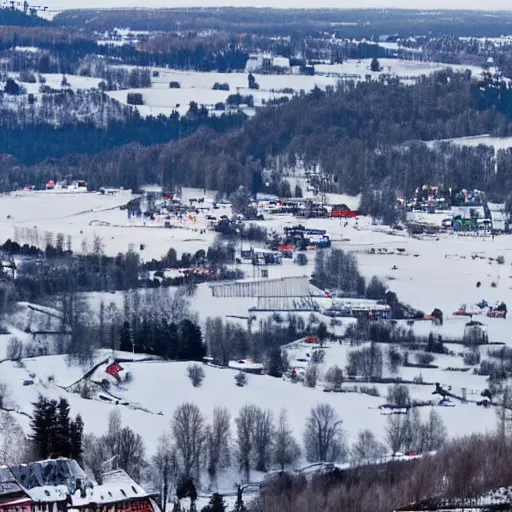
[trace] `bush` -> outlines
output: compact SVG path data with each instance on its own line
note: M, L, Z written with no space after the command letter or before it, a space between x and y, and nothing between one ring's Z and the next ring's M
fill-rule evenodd
M366 289L366 298L376 300L384 300L386 297L386 287L382 281L374 275L371 280Z
M22 359L23 353L23 344L21 340L15 337L11 337L8 342L6 352L6 358L14 361L18 361Z
M205 377L204 370L200 364L192 364L187 367L187 372L188 376L192 383L194 387L200 387Z
M388 387L388 391L387 402L389 405L393 405L399 408L409 407L411 403L411 397L410 399L409 389L405 385L399 384Z
M230 87L228 83L221 83L217 82L213 85L212 89L215 90L229 91L230 89Z
M175 89L179 89L181 88L181 84L179 82L175 81L171 81L169 84L169 88Z
M242 387L243 387L248 383L248 379L246 374L242 371L241 371L237 373L234 378L237 386Z
M80 397L88 400L92 398L91 391L91 390L87 381L84 381L81 386L80 389Z
M325 358L325 351L323 350L314 350L312 354L311 359L311 363L314 364L321 364L324 362Z
M304 380L304 384L306 387L315 388L317 383L318 377L318 366L315 364L310 364L307 368L305 373Z
M469 352L466 352L463 356L463 361L465 365L471 366L480 364L481 358L481 357L480 353L478 349L476 349Z
M37 79L35 75L32 71L26 70L22 70L19 75L19 79L21 82L32 83L37 83Z
M366 394L370 396L379 397L380 395L377 388L374 386L370 387L362 386L359 388L359 392L363 394Z
M301 252L299 252L296 257L295 259L295 263L300 266L304 266L308 264L308 259L305 253Z
M143 97L141 93L128 93L127 96L127 103L131 105L143 105Z
M419 353L415 356L418 364L423 365L429 365L433 362L435 358L434 357L431 353Z
M337 365L333 365L335 366L330 367L326 373L324 380L328 383L332 385L333 389L340 390L342 386L343 382L343 371Z

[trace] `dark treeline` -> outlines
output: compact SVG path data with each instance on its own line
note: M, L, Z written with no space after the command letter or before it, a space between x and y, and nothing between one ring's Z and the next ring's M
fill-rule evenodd
M427 148L408 143L407 149L398 149L398 145L413 140L443 139L487 133L503 136L512 132L512 89L500 82L473 80L469 72L457 73L447 70L418 80L415 85L405 85L395 79L357 83L351 82L342 83L337 89L319 90L293 97L286 105L266 107L238 130L221 133L224 123L231 127L240 122L239 118L205 120L203 124L221 124L217 131L205 128L175 143L146 147L131 145L89 157L75 156L30 167L17 166L13 173L13 161L4 159L2 174L8 182L39 182L59 174L74 174L83 176L95 186L116 185L131 187L144 182L160 182L170 188L180 185L216 189L222 192L230 192L240 185L247 185L253 192L263 189L262 173L264 168L294 167L299 159L309 166L319 165L330 178L324 185L328 190L354 194L374 188L385 189L392 197L397 190L408 195L420 184L442 178L446 186L493 186L497 191L499 181L492 174L488 150L451 148L449 161L440 154L432 157ZM508 173L510 154L502 152L500 173ZM142 126L158 125L159 119L141 121ZM481 164L487 165L487 171L481 175L476 171ZM197 127L199 121L180 121ZM506 194L508 190L501 186L501 193Z
M42 26L49 25L49 22L39 17L35 16L30 16L16 9L0 8L0 26L23 26L27 27L38 26Z
M133 30L166 31L201 30L217 30L230 32L288 36L326 32L330 34L334 31L338 37L377 38L382 34L397 34L403 37L415 36L428 33L439 35L448 33L460 36L498 36L508 33L511 13L502 12L499 17L492 13L488 17L479 11L420 11L401 9L285 9L231 8L194 8L152 9L67 10L56 16L54 23L63 26L81 27L88 26L91 30L104 31L120 26L128 26Z
M215 133L241 127L246 117L242 114L229 114L218 116L196 118L173 116L163 116L142 118L134 112L128 119L111 121L106 128L97 127L94 118L87 122L77 122L49 130L46 122L20 128L0 130L0 152L6 154L0 155L2 175L0 188L4 191L14 189L27 184L41 186L54 177L56 173L64 176L70 174L64 169L70 165L89 180L93 187L110 184L123 186L131 188L146 182L158 182L158 168L153 167L153 172L147 166L161 152L167 147L156 145L191 135L202 126L208 127L213 137ZM129 154L135 153L137 162L144 155L145 165L139 169L125 159L124 153ZM120 157L119 164L109 170L103 167L109 159L112 162ZM100 152L134 142L136 144L106 153ZM45 159L68 156L67 161L57 162ZM20 163L29 163L42 162L34 167L23 167ZM89 154L97 153L91 160ZM145 150L141 146L152 146Z

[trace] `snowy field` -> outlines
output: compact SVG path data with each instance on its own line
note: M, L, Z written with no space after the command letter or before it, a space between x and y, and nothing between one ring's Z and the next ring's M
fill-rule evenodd
M197 217L196 222L184 220L179 229L163 229L159 223L149 221L133 223L136 227L130 227L127 211L119 209L134 197L129 191L121 191L115 195L104 195L97 193L60 193L56 191L20 191L0 196L0 240L19 238L21 243L33 244L44 249L45 243L44 232L53 233L54 241L58 232L71 237L72 251L80 252L84 244L90 251L95 236L101 236L105 254L114 256L121 252L126 252L131 247L139 252L142 243L145 247L141 254L144 259L159 258L165 254L170 247L174 246L180 254L187 251L193 253L200 249L207 249L214 239L214 233L209 231L201 235L200 230L206 226L205 215Z
M495 151L507 149L512 147L512 137L493 137L489 135L482 135L478 136L474 136L440 140L426 142L427 146L433 147L442 143L446 143L446 142L462 146L476 147L480 145L489 146L493 147Z
M279 91L292 88L295 93L302 91L309 92L316 86L324 89L328 86L336 86L339 80L346 79L365 80L367 75L377 80L381 74L390 74L406 79L416 78L422 75L427 75L445 68L446 64L432 62L410 61L394 59L380 59L381 72L370 72L370 59L348 60L341 64L323 64L315 66L316 76L288 75L262 75L254 72L255 78L260 87L259 91L248 89L247 73L227 73L184 71L172 70L164 68L152 68L152 71L159 71L159 77L152 77L152 88L133 89L107 92L109 96L126 105L127 94L131 92L142 93L144 105L136 107L142 115L169 115L176 110L182 115L187 113L191 101L213 108L217 102L225 102L230 94L254 95L255 106L260 106L268 100L290 95ZM474 75L479 75L483 70L475 66L453 65L452 69L459 71L470 69ZM211 90L216 82L229 84L230 91ZM181 84L181 89L169 89L169 83L175 81Z
M270 230L303 223L310 228L327 229L334 247L353 252L365 277L380 276L401 300L429 314L436 306L445 313L445 325L437 327L428 321L416 321L411 327L416 334L426 336L431 332L450 338L462 338L467 318L451 316L463 302L470 306L483 299L492 304L499 300L512 305L512 236L498 236L494 239L469 236L442 235L438 238L410 238L404 233L373 225L367 217L345 221L333 219L296 219L288 215L269 216L261 224ZM134 380L110 391L127 405L119 405L125 423L144 436L149 455L154 453L158 436L166 429L175 408L185 401L195 402L209 419L215 406L228 406L234 418L242 406L248 403L272 410L276 416L284 405L288 410L290 424L298 441L302 440L304 423L311 407L320 402L332 403L342 418L349 443L353 442L361 428L371 428L379 439L383 440L387 417L378 407L386 402L387 385L377 385L380 398L358 393L324 393L322 383L314 390L273 377L250 375L248 387L239 388L234 384L234 370L205 367L206 378L202 388L193 388L186 374L187 363L136 362L123 364L132 374ZM91 247L94 234L102 237L107 254L114 255L132 245L145 258L160 257L172 246L179 254L207 248L215 238L214 232L198 233L205 221L204 214L179 229L167 229L148 226L128 227L127 213L119 208L133 196L127 190L111 197L92 193L19 192L0 197L0 240L14 237L15 233L28 235L36 225L41 244L45 241L44 231L72 236L72 249L80 251L83 239ZM12 386L8 403L18 411L29 413L39 393L52 397L66 396L71 404L73 414L80 413L84 418L87 432L102 434L106 428L108 412L117 406L97 399L85 400L65 389L83 375L84 369L67 366L63 356L50 356L26 360L23 368L9 361L0 364L0 379ZM399 376L408 380L421 378L430 385L410 385L412 399L436 402L433 383L438 382L458 393L466 388L470 404L456 402L454 407L434 406L447 425L450 437L495 429L496 417L494 409L484 409L473 403L487 386L486 378L473 374L472 367L466 372L447 371L448 367L464 367L459 353L465 350L461 345L448 345L455 355L436 355L436 369L401 367ZM190 302L202 325L208 316L220 316L235 321L231 316L248 316L249 309L256 306L257 299L213 299L209 285L199 285ZM268 266L269 278L308 275L313 272L314 250L308 253L308 265L301 267L287 259L280 265ZM510 345L511 320L475 317L487 324L490 342L502 342ZM345 368L349 351L355 348L345 344L328 343L322 373L333 363ZM289 360L306 359L312 348L300 346L290 349ZM1 335L0 340L0 361L4 356L10 335ZM104 294L105 302L115 301L122 308L122 294ZM253 265L242 265L247 278L252 278ZM19 328L11 332L25 340L30 336ZM21 423L28 432L28 417L16 414ZM91 294L91 305L99 304L100 294ZM96 355L96 362L108 357L108 350ZM432 407L421 407L421 416L426 417ZM200 191L185 191L191 197L201 195ZM33 385L23 386L23 380L35 380ZM505 262L499 266L496 257L503 255ZM98 377L104 373L104 367L100 367ZM483 357L488 348L481 347Z

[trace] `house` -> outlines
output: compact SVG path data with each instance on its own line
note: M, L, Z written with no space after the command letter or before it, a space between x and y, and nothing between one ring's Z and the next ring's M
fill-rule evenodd
M122 470L116 470L104 474L101 486L90 480L76 461L65 458L59 458L9 467L0 467L0 512L64 512L70 510L88 512L161 512L149 495Z

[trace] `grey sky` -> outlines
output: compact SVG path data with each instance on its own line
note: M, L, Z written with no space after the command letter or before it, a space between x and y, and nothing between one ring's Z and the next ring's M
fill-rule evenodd
M391 7L400 8L443 9L463 9L508 10L512 9L512 4L505 0L488 0L484 2L480 0L345 0L282 0L276 1L266 0L141 0L50 0L46 3L52 8L60 9L71 8L102 8L125 7L212 7L225 6L299 8L387 8Z

